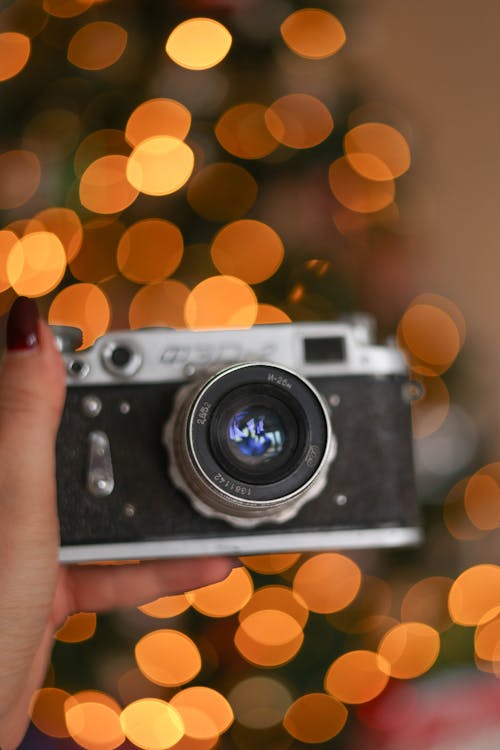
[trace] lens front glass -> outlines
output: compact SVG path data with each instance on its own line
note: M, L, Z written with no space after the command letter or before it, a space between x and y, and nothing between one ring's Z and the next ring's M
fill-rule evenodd
M262 484L278 481L292 469L293 460L301 449L298 422L301 418L300 410L296 404L294 410L284 399L278 398L270 387L259 385L248 385L237 389L224 397L214 410L210 431L210 440L214 457L230 475L239 481Z
M235 458L241 460L250 465L271 460L276 457L282 452L286 438L286 434L281 420L276 413L265 407L248 405L233 415L228 424L228 445Z

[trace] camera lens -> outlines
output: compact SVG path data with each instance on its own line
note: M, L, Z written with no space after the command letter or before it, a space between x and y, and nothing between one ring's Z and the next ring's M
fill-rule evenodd
M280 522L292 517L304 503L316 496L326 484L326 470L333 457L333 442L328 415L321 398L312 385L298 375L278 366L262 364L241 364L227 368L201 384L189 386L179 393L176 406L165 432L165 441L171 457L170 470L173 482L188 495L194 507L203 515L221 518L236 526L251 527L267 521Z
M265 385L258 386L243 386L227 395L216 407L210 424L210 443L215 458L230 475L244 481L261 485L280 481L293 466L293 461L299 448L299 428L297 416L286 402L272 394L273 389Z

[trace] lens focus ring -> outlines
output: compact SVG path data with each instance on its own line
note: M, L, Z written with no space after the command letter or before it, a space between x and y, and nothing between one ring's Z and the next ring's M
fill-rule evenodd
M326 470L333 457L333 441L328 414L320 396L309 383L298 375L275 365L259 364L243 364L227 368L196 388L179 395L178 402L166 431L166 441L171 457L171 474L175 484L187 494L198 511L205 515L223 518L235 526L250 527L270 521L281 522L293 516L304 503L317 495L326 483Z

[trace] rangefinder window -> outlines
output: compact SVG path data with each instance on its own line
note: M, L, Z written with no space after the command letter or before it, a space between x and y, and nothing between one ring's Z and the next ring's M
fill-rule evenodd
M344 337L331 337L327 338L308 338L304 339L305 357L306 362L314 364L317 363L323 363L340 362L345 361L346 357L345 346L345 341Z

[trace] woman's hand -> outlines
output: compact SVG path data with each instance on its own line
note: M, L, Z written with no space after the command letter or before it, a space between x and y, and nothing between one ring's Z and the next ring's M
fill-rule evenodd
M55 472L55 441L65 397L65 375L62 360L48 326L39 320L35 303L21 296L13 305L7 325L7 349L0 372L0 745L3 750L14 750L21 742L27 727L29 704L34 691L42 684L50 656L54 633L71 613L82 611L100 611L144 603L160 596L186 591L225 578L236 562L225 558L196 559L147 562L131 566L60 566L58 562L59 532L57 514Z

